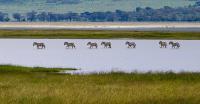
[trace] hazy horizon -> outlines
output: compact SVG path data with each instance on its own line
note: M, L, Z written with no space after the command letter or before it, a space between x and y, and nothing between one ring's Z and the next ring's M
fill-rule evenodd
M60 13L75 12L79 13L82 12L86 12L102 11L100 12L109 11L121 10L126 11L131 11L135 10L136 7L147 7L156 8L161 8L165 6L176 7L182 7L194 4L196 0L0 0L0 10L1 12L12 13L18 12L19 13L24 13L32 11L41 12L45 11L46 12L53 12Z

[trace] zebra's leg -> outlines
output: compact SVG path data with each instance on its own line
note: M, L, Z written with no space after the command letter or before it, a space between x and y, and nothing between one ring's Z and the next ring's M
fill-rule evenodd
M41 46L39 46L39 49L41 49Z
M133 48L135 48L133 44L132 47Z

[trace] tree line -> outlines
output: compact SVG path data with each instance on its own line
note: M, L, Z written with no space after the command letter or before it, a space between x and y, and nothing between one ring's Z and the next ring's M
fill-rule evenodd
M0 20L1 22L10 21L17 21L19 22L24 21L35 22L39 21L46 22L60 22L65 21L69 22L76 21L97 22L115 22L119 21L122 22L126 22L133 21L131 22L144 21L200 21L200 2L196 2L196 4L185 7L180 7L174 8L167 6L166 6L162 8L156 9L149 7L144 8L138 7L135 10L131 11L127 11L117 10L113 12L109 11L105 12L90 12L76 13L72 12L64 13L42 12L30 11L32 12L24 13L25 14L19 13L13 13L11 18L10 16L9 18L8 13L6 13L0 12Z

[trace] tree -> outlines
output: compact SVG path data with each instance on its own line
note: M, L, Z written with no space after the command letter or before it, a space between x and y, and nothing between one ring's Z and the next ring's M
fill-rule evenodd
M13 16L13 18L17 20L17 21L21 21L21 14L19 13L14 13Z
M8 18L8 14L0 12L0 21L3 22L7 20L6 18Z
M47 21L48 17L48 14L45 12L41 12L43 13L39 13L37 16L38 20L41 21Z
M30 21L36 21L37 17L36 19L37 15L36 17L37 12L33 11L32 12L28 12L27 15L27 20Z
M6 22L10 21L10 19L11 18L7 17L5 18L4 19L5 23Z

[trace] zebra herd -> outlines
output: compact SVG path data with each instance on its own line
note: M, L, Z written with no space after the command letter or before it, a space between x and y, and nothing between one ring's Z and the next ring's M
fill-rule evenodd
M177 42L170 41L169 44L169 46L170 44L172 48L180 48L180 44ZM167 42L161 41L159 41L160 47L161 48L167 48L167 44L168 46Z
M159 41L160 48L167 48L168 44L171 45L172 48L180 48L180 44L177 42L170 41L167 45L167 42L161 41ZM46 47L44 43L33 42L33 47L35 47L36 45L37 49L45 49ZM72 43L68 42L64 42L64 46L67 48L70 48L75 49L76 47L75 43L71 42ZM98 48L98 44L95 42L89 42L86 44L90 49L95 48L97 49ZM127 41L126 43L125 41L125 45L128 47L126 48L136 48L136 44L135 42L131 42ZM112 46L111 42L101 42L101 45L105 48L112 48Z

